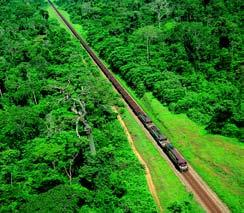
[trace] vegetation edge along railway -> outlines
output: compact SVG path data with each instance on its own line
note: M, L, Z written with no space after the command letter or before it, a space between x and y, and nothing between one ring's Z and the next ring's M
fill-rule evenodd
M79 40L82 45L92 58L98 66L110 81L116 89L122 96L126 102L130 107L152 136L167 155L176 167L178 169L182 172L184 172L188 170L187 162L160 131L151 120L145 113L141 108L132 98L128 93L120 84L117 80L112 74L104 65L87 44L83 39L70 24L60 13L50 0L48 0L49 2L71 31L72 31L73 35Z
M120 84L110 71L109 71L84 40L58 10L52 2L48 0L49 3L72 33L79 41L83 47L88 53L93 60L121 95L131 109L144 126L155 140L160 148L167 155L170 160L179 171L183 173L183 177L189 184L208 212L226 212L229 210L223 205L218 205L221 203L217 200L212 198L204 188L199 183L195 178L188 170L188 166L186 160L181 155L161 132L141 108L133 99L128 93Z

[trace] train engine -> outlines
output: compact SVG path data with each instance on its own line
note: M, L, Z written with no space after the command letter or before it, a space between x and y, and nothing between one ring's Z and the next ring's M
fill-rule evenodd
M182 172L189 170L188 169L188 167L187 163L184 159L179 153L173 146L171 143L167 143L163 148L165 153L166 153L177 168L178 169Z

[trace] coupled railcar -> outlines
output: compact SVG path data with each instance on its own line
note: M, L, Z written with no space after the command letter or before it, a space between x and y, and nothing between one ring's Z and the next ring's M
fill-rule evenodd
M182 172L187 171L188 169L187 163L184 159L179 153L167 139L164 135L162 135L160 131L153 123L150 118L143 113L139 112L141 113L138 113L138 117L151 134L156 141L159 146L167 155L173 163L177 168L179 170Z

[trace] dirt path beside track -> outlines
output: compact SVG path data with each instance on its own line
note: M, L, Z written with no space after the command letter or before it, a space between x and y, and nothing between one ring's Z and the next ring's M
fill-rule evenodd
M128 140L133 151L138 159L145 169L146 174L146 178L148 186L149 189L158 207L160 212L163 212L163 210L160 204L160 202L156 191L155 188L150 172L150 171L146 163L140 154L137 150L134 144L134 142L133 138L128 129L125 123L119 113L117 117L126 134ZM117 112L116 108L113 108L114 111Z

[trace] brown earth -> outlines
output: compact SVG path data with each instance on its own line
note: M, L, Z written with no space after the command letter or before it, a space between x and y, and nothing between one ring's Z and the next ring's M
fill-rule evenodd
M127 136L127 138L132 149L134 153L138 159L145 169L146 174L146 178L148 186L149 189L158 207L160 212L163 212L163 210L160 204L160 202L156 191L155 188L150 172L150 171L146 163L140 154L137 150L134 144L134 142L133 138L130 133L125 123L119 113L117 117ZM114 106L113 110L116 112L117 112L116 108Z

